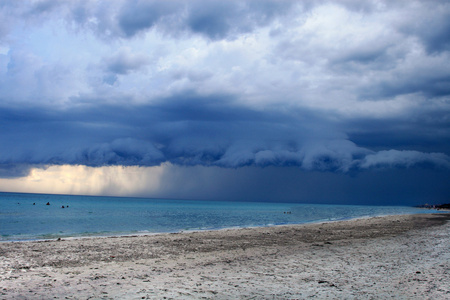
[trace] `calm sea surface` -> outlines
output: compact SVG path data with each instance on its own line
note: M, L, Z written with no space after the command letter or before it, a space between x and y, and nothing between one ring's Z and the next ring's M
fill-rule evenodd
M107 236L143 233L154 233L175 232L191 230L212 230L226 228L251 227L342 220L354 218L384 215L426 213L431 211L412 207L392 206L319 205L313 204L234 202L202 201L155 199L58 195L0 193L0 241L52 239L62 237Z

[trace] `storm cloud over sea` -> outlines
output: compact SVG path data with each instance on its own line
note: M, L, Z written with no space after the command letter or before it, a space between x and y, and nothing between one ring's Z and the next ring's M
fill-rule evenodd
M103 180L97 193L196 198L270 200L283 198L288 201L360 203L372 204L442 202L450 197L450 63L450 4L445 1L247 1L33 1L27 2L7 1L0 4L0 151L0 188L15 186L12 181L27 178L34 181L33 172L39 172L41 181L54 168L82 166L97 171L117 166L139 171L142 178L158 183L149 188L136 180L128 187L117 187L125 178ZM81 188L75 192L89 193Z

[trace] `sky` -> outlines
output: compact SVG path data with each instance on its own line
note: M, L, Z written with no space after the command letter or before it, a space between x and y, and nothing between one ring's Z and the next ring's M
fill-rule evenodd
M24 1L6 0L0 2L0 191L129 196L165 198L284 202L401 205L450 202L450 1L359 1L355 0L327 1L230 0L148 1Z

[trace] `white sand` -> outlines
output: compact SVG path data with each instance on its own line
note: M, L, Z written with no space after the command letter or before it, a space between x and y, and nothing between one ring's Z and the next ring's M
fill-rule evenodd
M301 299L305 298L360 299L450 299L450 225L446 220L450 219L450 215L427 215L381 217L323 224L158 235L150 236L86 239L40 242L16 242L0 243L0 299L227 299Z

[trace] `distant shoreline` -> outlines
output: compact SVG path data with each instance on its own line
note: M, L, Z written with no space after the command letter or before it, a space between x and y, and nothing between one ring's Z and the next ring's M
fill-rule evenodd
M417 206L415 206L419 208L430 209L434 209L439 210L450 211L450 203L447 203L443 204L426 204Z

